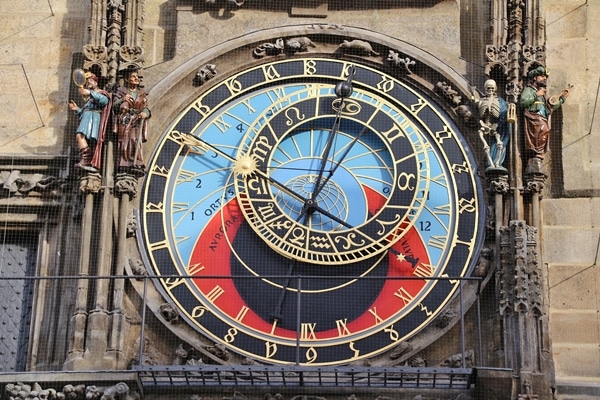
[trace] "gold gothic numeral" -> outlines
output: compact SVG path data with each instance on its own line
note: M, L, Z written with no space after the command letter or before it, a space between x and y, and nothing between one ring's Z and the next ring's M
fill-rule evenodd
M202 104L202 100L198 100L190 107L193 109L197 111L203 118L211 112L211 108L209 106L205 105Z
M355 348L355 344L354 342L350 342L349 345L350 350L355 354L352 357L352 359L354 359L358 358L360 354L360 350L359 350Z
M162 281L166 290L170 292L176 287L185 282L186 281L182 278L167 278Z
M388 328L384 329L384 332L388 333L389 335L390 340L393 342L397 342L400 338L400 336L398 332L394 329L393 325Z
M164 240L153 243L150 243L149 246L150 251L152 252L163 249L168 248L168 243L166 239Z
M472 213L476 211L476 207L475 205L476 201L474 197L468 200L462 197L459 201L459 213L468 212L468 213Z
M241 82L234 78L228 80L224 83L229 90L232 95L238 94L238 93L242 91L243 88Z
M233 343L238 333L238 331L237 329L232 327L232 328L229 329L228 332L224 337L225 342L229 343Z
M162 213L164 210L164 205L162 202L156 203L148 202L145 206L145 211L148 212L155 212Z
M279 73L273 65L268 65L267 67L263 66L262 68L264 76L267 81L272 81L281 77L280 73Z
M191 314L192 318L197 319L203 316L206 311L206 307L202 306L197 306L192 310Z
M168 168L164 167L165 166L154 165L150 171L151 175L156 175L164 177L168 177L169 173L170 172Z
M307 362L308 363L312 363L316 361L318 356L318 354L315 348L313 347L309 347L311 348L308 348L305 354Z
M459 283L459 280L453 279L448 279L448 282L451 284L455 285ZM447 273L445 273L439 276L442 278L449 278L449 275Z
M381 76L381 81L377 83L377 89L385 93L389 92L394 89L395 82L389 77L385 76Z
M417 103L410 106L411 111L415 114L417 114L428 104L421 98L419 98Z
M277 352L278 349L277 344L278 343L265 342L265 357L268 359L272 358Z
M452 132L449 127L446 124L443 129L443 130L435 132L434 135L437 141L441 144L443 144L444 140L448 139L448 138L452 137Z
M315 60L304 60L304 74L307 75L313 75L317 73L317 65Z
M345 79L349 77L350 73L354 66L353 64L349 63L344 63L340 77Z
M424 305L421 303L419 303L420 310L426 314L429 318L432 314L433 316L433 312L428 310L428 307Z
M462 164L453 164L451 168L453 173L466 173L470 172L470 168L465 160Z

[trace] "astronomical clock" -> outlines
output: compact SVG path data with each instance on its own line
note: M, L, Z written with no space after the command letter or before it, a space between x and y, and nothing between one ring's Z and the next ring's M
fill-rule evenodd
M458 126L455 113L432 91L375 61L377 57L307 51L256 58L246 66L216 76L194 89L193 96L174 114L157 140L140 193L139 242L147 267L162 298L175 309L190 332L235 354L266 364L341 365L377 357L414 338L441 315L475 265L483 236L482 194L473 157Z

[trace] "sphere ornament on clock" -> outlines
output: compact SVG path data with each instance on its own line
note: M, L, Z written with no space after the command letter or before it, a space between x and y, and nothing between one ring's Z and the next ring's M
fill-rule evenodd
M141 241L161 295L178 308L185 321L199 333L241 355L269 363L336 365L376 356L417 334L441 313L461 284L456 278L470 273L482 235L482 196L472 157L452 119L427 95L403 81L373 67L353 61L323 57L300 57L268 61L226 77L206 90L175 118L158 143L141 193Z

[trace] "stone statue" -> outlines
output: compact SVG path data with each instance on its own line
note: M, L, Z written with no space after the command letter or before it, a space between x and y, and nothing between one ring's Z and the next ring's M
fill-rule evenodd
M86 82L78 88L78 93L83 96L84 105L80 108L74 100L69 101L68 106L71 111L74 111L79 119L79 124L76 131L76 139L79 150L79 161L75 166L93 171L100 168L101 160L101 151L107 128L110 116L110 109L111 97L109 93L98 88L99 78L91 72L86 72L84 76Z
M112 105L115 116L114 121L115 125L114 130L117 134L118 141L117 152L117 165L119 169L129 171L143 176L145 168L142 151L142 143L146 141L148 136L148 132L147 121L150 117L150 111L148 105L147 94L140 86L140 78L136 70L127 70L125 77L125 83L116 90Z
M549 149L549 135L551 128L551 114L563 105L573 86L569 85L562 92L559 96L553 96L548 98L546 92L548 72L545 67L540 66L528 72L527 77L529 81L528 86L523 89L519 100L519 104L523 109L524 114L525 136L525 150L527 151L528 161L527 172L541 172L541 163Z
M485 97L476 100L479 117L480 126L478 132L480 139L481 139L486 157L488 169L494 169L505 170L502 164L504 162L510 134L507 118L508 107L505 100L497 96L497 86L495 80L489 79L484 84Z

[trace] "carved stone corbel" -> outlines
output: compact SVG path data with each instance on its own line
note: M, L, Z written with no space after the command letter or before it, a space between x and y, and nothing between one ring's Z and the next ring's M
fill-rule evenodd
M138 188L138 176L126 172L116 173L115 186L115 193L124 194L129 194L130 198L134 198L137 194Z
M88 193L99 193L102 187L102 178L101 174L97 173L87 173L80 178L79 184L79 188L81 192Z

